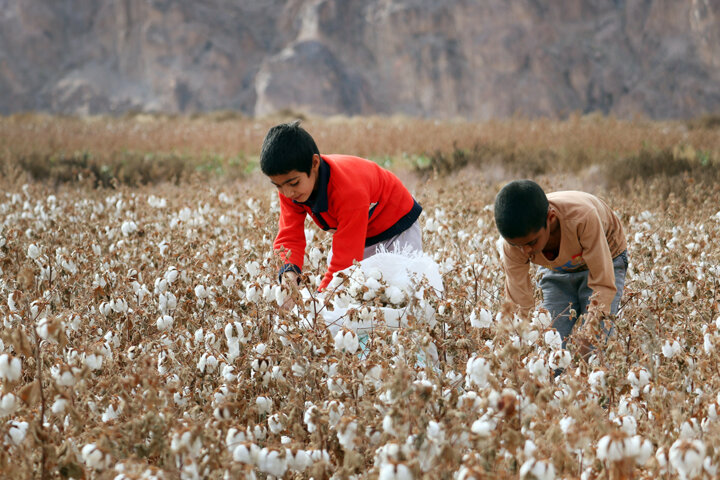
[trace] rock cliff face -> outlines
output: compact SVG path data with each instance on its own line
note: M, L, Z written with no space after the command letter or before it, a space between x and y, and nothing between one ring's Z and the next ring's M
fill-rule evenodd
M407 114L442 118L461 117L480 119L518 115L561 117L571 112L598 111L624 117L640 114L655 118L680 118L720 111L720 0L202 0L0 0L0 114L33 109L69 113L102 113L132 110L186 112L226 109L261 115L285 108L319 114Z

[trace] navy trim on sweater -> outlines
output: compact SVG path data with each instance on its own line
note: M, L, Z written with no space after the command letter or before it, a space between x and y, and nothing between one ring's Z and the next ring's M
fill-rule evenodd
M413 206L409 212L398 220L395 224L383 232L375 236L366 238L365 247L368 247L389 239L403 232L411 227L417 220L422 211L422 207L417 201L413 199Z
M302 273L301 270L297 265L288 263L282 266L279 272L279 282L282 283L282 275L288 271L292 271L299 275Z

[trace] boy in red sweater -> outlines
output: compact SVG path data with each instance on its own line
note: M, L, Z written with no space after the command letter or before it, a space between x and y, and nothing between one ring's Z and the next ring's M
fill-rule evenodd
M280 272L281 277L296 280L303 267L306 243L304 229L305 218L308 214L321 229L333 232L332 251L328 269L317 289L322 290L330 283L334 273L376 253L379 249L396 250L412 249L422 251L420 226L417 221L422 209L397 177L369 160L347 155L321 155L312 137L296 122L273 126L264 139L261 151L260 165L263 172L278 190L281 209L278 234L274 243L275 250L283 249L282 256L285 263Z

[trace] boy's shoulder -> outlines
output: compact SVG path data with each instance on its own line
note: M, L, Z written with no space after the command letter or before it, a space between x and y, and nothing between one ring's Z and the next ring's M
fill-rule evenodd
M590 193L579 191L560 191L547 194L548 201L556 210L570 214L580 214L593 211L609 209L608 205L598 197Z
M343 171L348 170L353 170L371 168L381 168L376 163L364 158L356 156L344 154L326 154L321 157L333 168L338 169Z

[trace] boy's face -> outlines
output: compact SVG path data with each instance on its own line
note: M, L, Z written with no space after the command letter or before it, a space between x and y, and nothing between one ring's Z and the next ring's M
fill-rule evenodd
M532 232L525 236L516 238L509 238L505 239L509 244L517 248L520 248L524 253L530 257L532 257L544 250L547 245L550 238L550 225L555 217L553 212L550 211L546 220L546 225L537 231Z
M284 174L269 176L271 181L280 192L284 196L297 202L304 202L308 200L312 194L316 186L318 175L320 160L319 155L315 154L313 158L311 170L309 174L295 170L292 170Z

